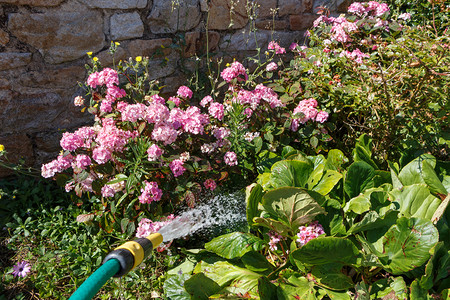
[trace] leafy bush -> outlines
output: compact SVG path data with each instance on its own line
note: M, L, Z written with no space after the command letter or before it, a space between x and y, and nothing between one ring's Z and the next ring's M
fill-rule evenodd
M391 164L388 171L380 170L372 159L372 141L366 136L361 136L353 152L353 161L350 165L346 164L347 159L340 150L331 150L326 158L322 155L306 156L297 151L287 148L283 159L273 164L270 171L259 176L258 182L247 188L247 217L253 233L234 232L215 238L205 245L205 250L191 252L190 259L170 272L165 285L166 296L182 295L176 299L205 299L217 297L242 297L256 299L369 299L378 299L388 295L399 298L426 299L440 295L443 299L448 296L450 247L449 233L450 211L447 207L450 200L450 176L435 173L436 159L430 155L421 155L399 170L398 164Z

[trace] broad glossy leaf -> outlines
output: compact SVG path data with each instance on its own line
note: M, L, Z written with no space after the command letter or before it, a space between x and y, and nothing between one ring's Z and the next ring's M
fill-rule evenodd
M276 188L289 186L294 187L305 187L309 177L313 170L313 164L310 162L301 161L297 160L284 160L275 163L271 169L271 177L270 182L273 187Z
M434 299L428 295L428 290L425 289L421 287L419 283L419 279L415 279L411 284L410 289L410 300L421 300Z
M333 264L328 264L315 266L311 269L311 273L314 277L317 282L326 287L332 290L347 290L355 285L349 276L344 275L341 271L343 266L342 264L335 263Z
M370 195L364 194L362 194L349 200L346 204L343 209L346 213L350 211L351 211L357 214L361 214L367 211L371 208Z
M288 279L291 284L286 284L280 283L277 290L277 300L291 300L295 299L314 300L318 298L315 295L316 291L314 287L314 283L309 281L304 277L298 277L292 276Z
M341 167L344 163L348 162L348 158L344 155L342 151L337 149L333 149L328 152L328 154L327 159L325 163L325 169L328 170L332 170L340 172L343 168Z
M262 226L274 231L282 235L283 236L288 236L293 234L291 227L279 221L275 220L274 219L265 217L266 218L259 217L255 217L252 224L255 226Z
M253 222L253 218L258 216L259 215L258 210L258 205L260 202L262 198L263 192L262 186L258 184L253 184L249 186L248 186L246 190L246 211L247 221L250 226Z
M404 186L402 190L395 189L388 193L391 197L391 201L399 205L399 209L401 214L406 217L415 217L430 220L442 201L431 194L427 186L423 184L414 184L409 186Z
M191 299L190 295L184 288L184 284L186 280L190 278L190 275L186 274L177 275L179 274L171 276L169 276L164 282L164 290L165 294L169 299L178 300L189 300Z
M344 184L344 189L347 194L350 198L354 198L367 189L374 187L373 178L375 174L375 169L364 161L358 161L349 166L345 179Z
M315 167L313 171L309 177L306 186L306 188L311 190L311 189L318 184L323 175L324 171L324 166L325 165L321 164L316 167Z
M380 216L376 211L371 211L364 215L362 220L352 225L348 232L350 234L354 234L358 232L363 231L372 230L385 227L389 227L396 223L396 221L398 218L398 211L393 211L391 210L382 216Z
M375 282L371 285L370 295L372 299L381 299L386 296L393 291L392 287L390 286L387 278L383 278Z
M341 179L343 176L342 174L336 171L332 170L327 170L323 176L318 184L311 189L323 195L326 195L332 191L332 190Z
M379 169L378 168L376 164L371 158L371 151L367 151L367 149L362 146L357 144L354 149L353 152L353 159L355 162L362 161L366 162L367 163L375 169Z
M332 300L353 300L347 292L343 292L335 291L324 288L321 290L324 291L328 297Z
M234 232L232 233L223 235L215 238L209 242L205 244L205 249L227 259L231 259L241 257L246 253L250 251L258 251L262 249L266 243L259 238L249 233Z
M257 179L257 183L262 186L264 190L268 190L272 189L270 178L271 178L271 174L269 173L262 173L264 174L260 174Z
M241 261L242 261L246 268L252 271L265 274L270 273L273 269L273 265L267 260L265 256L259 253L260 252L250 251L252 252L248 252L241 257Z
M356 263L356 256L360 253L356 247L349 239L336 237L319 237L312 240L300 248L291 253L292 258L297 264L310 265L322 265L336 262L345 265L350 265Z
M325 211L306 191L300 188L288 187L284 187L266 193L263 197L262 203L267 212L273 216L281 220L290 225L291 229L295 231L300 226L313 220L316 215L325 213Z
M263 276L258 279L258 291L260 299L266 300L272 299L276 299L277 295L277 286L274 285L270 280Z
M206 276L202 273L199 273L192 276L192 277L185 281L184 286L185 290L191 295L191 299L200 300L208 300L210 296L215 294L221 290L221 287L215 282L211 279Z
M393 274L401 274L420 266L426 262L430 257L430 250L435 246L439 239L439 235L437 230L430 221L421 219L403 217L398 219L396 224L391 227L382 238L382 249L376 249L387 256L388 260L383 263Z

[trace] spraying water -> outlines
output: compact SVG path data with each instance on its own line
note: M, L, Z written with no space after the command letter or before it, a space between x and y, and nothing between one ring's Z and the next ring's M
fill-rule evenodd
M161 228L158 232L162 235L165 242L186 236L198 231L218 226L232 227L234 225L244 223L246 219L245 196L243 192L237 192L232 194L218 195L199 205L192 209L188 209L182 213L170 223Z

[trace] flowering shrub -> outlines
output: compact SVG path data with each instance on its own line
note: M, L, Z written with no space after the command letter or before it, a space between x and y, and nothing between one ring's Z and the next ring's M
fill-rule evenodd
M273 89L259 82L265 73L271 73L278 68L273 55L286 53L276 42L271 42L268 49L272 55L251 75L240 62L235 61L221 72L222 85L228 84L228 90L223 94L204 96L197 107L192 102L194 94L188 86L179 87L175 96L166 99L159 94L154 82L148 80L148 58L141 58L118 64L117 68L102 68L95 59L86 82L87 100L80 96L74 99L75 106L82 106L95 116L95 125L82 127L72 132L65 132L60 142L63 152L54 160L42 166L42 176L47 178L54 177L64 183L66 191L74 190L78 195L88 192L97 195L101 200L94 213L100 216L100 227L111 230L121 224L122 229L133 228L136 220L142 211L146 216L154 217L172 211L180 200L192 207L202 193L215 190L218 185L234 178L240 185L255 178L258 166L284 145L295 141L295 136L289 136L306 123L313 123L321 126L328 118L328 113L318 109L319 103L313 98L291 103L284 103Z
M424 26L410 27L411 16L408 12L393 16L387 4L371 1L363 3L354 3L349 6L347 15L335 17L324 14L314 21L314 28L309 31L309 47L295 45L291 47L296 57L292 60L289 67L279 71L279 80L272 87L286 103L299 98L314 98L331 117L323 127L312 130L305 126L298 130L299 135L309 139L312 145L317 146L318 141L333 139L329 146L338 148L348 153L357 137L364 132L373 137L376 156L380 159L385 159L403 151L413 152L423 148L440 158L445 158L449 152L448 128L449 106L448 97L450 82L449 70L450 62L450 42L447 30L439 29L442 34L438 34L431 23ZM304 116L293 123L291 129L297 129L296 125L306 119L315 117L320 121L323 116L310 109L313 105L295 109L304 111ZM326 148L324 144L319 144L317 149Z

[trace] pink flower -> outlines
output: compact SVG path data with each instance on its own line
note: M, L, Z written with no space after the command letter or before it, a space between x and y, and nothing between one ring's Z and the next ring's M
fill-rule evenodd
M211 102L213 102L213 98L210 96L208 95L204 97L200 102L200 106L205 107L207 105Z
M101 188L101 192L102 196L106 198L107 197L114 197L115 193L116 193L114 189L111 185L106 184Z
M268 72L272 72L276 70L277 70L278 66L275 62L273 62L269 63L266 67L266 71Z
M139 238L146 237L151 234L154 233L158 232L162 227L168 224L174 220L175 218L173 214L167 216L166 221L153 222L150 219L144 218L141 219L138 225L138 228L135 236Z
M29 263L26 261L22 261L13 266L13 270L12 275L15 277L19 276L20 277L25 277L31 271L31 267Z
M205 188L210 190L213 191L215 190L217 186L216 182L212 179L209 179L205 180L204 184Z
M146 116L147 106L141 103L139 103L135 104L127 105L122 111L122 121L136 122L138 120L142 120Z
M103 146L99 146L94 149L93 152L92 156L95 161L99 164L103 164L107 162L112 158L112 154L110 150Z
M411 19L411 14L407 13L403 13L399 15L398 18L401 19L405 20L406 21Z
M165 104L165 99L157 94L150 96L150 102L149 100L150 104L152 102L154 103ZM146 98L147 100L147 95Z
M82 106L84 103L84 98L82 96L78 96L74 98L74 105L77 106Z
M177 92L177 95L183 98L187 99L191 99L193 95L193 93L191 89L186 86L180 86Z
M77 155L75 159L77 168L84 170L87 166L91 165L91 160L89 156L88 155L80 154L78 155Z
M235 152L229 151L228 153L227 151L224 157L225 164L229 165L230 166L234 166L238 164L237 160L237 156Z
M268 49L271 50L275 50L275 53L278 54L282 54L286 53L285 48L281 47L280 47L278 43L274 41L270 41L272 42L269 42Z
M148 160L151 161L155 161L163 154L163 150L159 148L156 144L153 144L153 145L149 147L147 151L148 155Z
M181 176L185 171L186 170L183 166L184 162L180 159L176 159L172 161L169 166L171 170L175 177Z
M277 250L277 244L283 239L284 239L281 235L276 232L271 230L266 234L268 234L270 239L269 242L269 249L273 251Z
M316 117L315 121L318 122L323 123L328 119L329 115L327 112L323 111L319 111L316 116Z
M60 141L61 146L64 150L73 151L84 145L84 141L83 138L74 133L65 132L62 137Z
M177 97L171 97L167 100L170 101L172 101L177 107L180 106L181 102L181 99Z
M71 167L72 164L74 160L73 156L69 154L65 156L61 155L60 155L54 160L49 163L42 165L41 170L41 174L44 178L48 178L52 177L57 173L59 173Z
M168 145L171 144L176 141L178 134L177 130L174 129L171 125L163 123L156 124L152 132L152 138L156 141L160 141L164 143L164 145Z
M209 119L207 115L201 113L199 108L195 106L190 106L184 113L182 116L182 121L181 119L182 126L184 131L187 132L194 134L203 134L204 130L204 125L205 125L209 123Z
M212 102L208 110L209 114L220 121L223 119L224 115L224 106L220 103L216 102Z
M323 229L322 225L319 224L318 221L314 221L307 226L300 226L299 229L299 233L297 234L298 238L296 241L302 246L309 242L311 240L325 233Z
M167 121L169 117L170 112L167 106L163 104L155 102L152 102L147 108L145 118L149 123L158 123Z
M161 199L162 195L162 190L158 188L158 184L155 182L150 182L144 181L145 187L141 189L142 194L138 197L139 201L142 203L150 203L154 201L158 201Z
M253 112L254 111L250 108L245 108L244 112L243 113L248 117L246 118L250 118L252 116Z
M217 140L221 140L229 136L231 132L228 128L222 127L218 127L220 128L215 128L212 133L213 133Z
M298 44L294 42L295 43L292 43L289 47L289 48L291 51L295 51L296 49L299 45Z
M237 77L239 81L247 80L248 76L244 67L241 63L240 63L236 61L232 63L230 67L226 68L221 72L221 76L225 81L230 82ZM243 79L238 76L242 75L245 78Z

